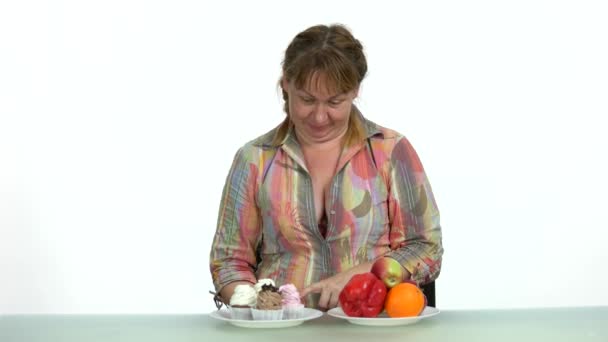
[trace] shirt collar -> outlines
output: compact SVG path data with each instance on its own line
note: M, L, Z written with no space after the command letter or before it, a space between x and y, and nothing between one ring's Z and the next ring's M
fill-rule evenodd
M277 144L273 146L272 142L279 129L282 124L281 124L255 140L254 143L255 146L268 148L272 147L276 148L286 144L298 143L295 137L295 133L293 125L289 125L288 131L284 138ZM365 118L356 106L352 106L355 113L354 119L360 121L364 130L364 136L368 139L377 135L383 135L383 132L377 124Z
M280 143L273 145L274 138L283 123L282 124L258 138L254 141L254 145L260 147L267 149L272 148L281 148L293 159L304 168L306 169L303 154L301 150L301 147L296 138L295 131L293 125L289 126L287 133ZM355 113L354 119L362 123L362 127L364 131L365 141L356 142L349 146L344 148L339 165L340 165L339 169L362 147L364 146L366 140L378 135L382 136L383 132L377 124L365 118L356 106L352 106Z

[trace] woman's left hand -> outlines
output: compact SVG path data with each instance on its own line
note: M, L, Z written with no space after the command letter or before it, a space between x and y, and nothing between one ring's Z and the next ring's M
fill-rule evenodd
M331 277L310 285L300 292L301 298L303 298L312 293L321 293L320 298L318 303L318 307L323 310L328 310L337 306L338 305L339 295L344 287L352 277L356 274L369 272L374 262L366 262L368 263L361 264Z

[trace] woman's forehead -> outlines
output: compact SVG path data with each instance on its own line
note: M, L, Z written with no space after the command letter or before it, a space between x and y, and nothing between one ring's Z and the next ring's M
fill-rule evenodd
M331 79L327 74L319 72L312 72L309 76L305 78L303 84L296 84L296 89L307 92L312 95L331 97L339 95L346 92L339 89L336 81Z

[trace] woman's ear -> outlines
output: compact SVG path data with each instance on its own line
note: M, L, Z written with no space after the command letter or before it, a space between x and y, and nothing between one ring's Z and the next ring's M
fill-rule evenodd
M282 76L281 80L281 84L282 90L286 92L288 91L288 87L289 83L284 76L283 78Z

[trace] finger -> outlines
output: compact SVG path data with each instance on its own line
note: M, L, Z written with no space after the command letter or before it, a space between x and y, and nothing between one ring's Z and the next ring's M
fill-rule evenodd
M322 288L321 284L320 283L316 283L307 287L300 292L300 297L303 298L307 296L308 294L313 293L317 293L321 292Z
M331 291L327 290L329 289L324 289L321 293L320 300L319 298L318 306L323 309L328 309L329 307L331 295Z
M333 292L330 299L328 309L331 309L337 307L339 302L339 292Z

